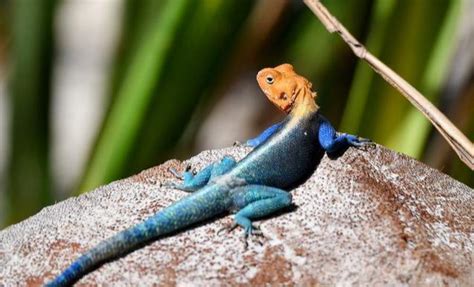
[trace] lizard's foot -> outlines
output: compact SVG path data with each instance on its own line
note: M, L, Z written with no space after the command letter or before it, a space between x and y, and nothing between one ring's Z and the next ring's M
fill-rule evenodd
M365 150L376 147L376 143L371 140L372 139L362 138L358 138L359 145L357 146L356 147L360 149Z
M218 230L217 233L218 235L225 231L227 233L229 233L233 231L238 225L238 224L234 222L235 223L227 224Z
M371 140L369 139L343 133L345 134L341 134L346 137L347 142L352 146L359 148L366 147L375 147L375 143Z
M166 181L159 186L162 187L168 188L181 190L187 192L191 192L195 191L195 188L187 186L181 183L177 183L172 181ZM177 172L175 168L170 167L168 170L173 176L180 180L182 180L186 183L186 178L189 177L189 173L190 165L186 166L186 170L182 175L178 172Z
M246 226L244 229L244 233L242 234L241 239L244 245L245 249L247 249L249 244L248 243L249 240L251 240L259 244L259 245L263 245L263 241L260 239L265 239L266 237L265 236L259 227L254 225L249 225L251 226ZM228 233L232 232L235 229L240 225L235 222L234 223L227 225L223 227L217 231L217 235L224 231Z
M195 191L198 189L191 186L186 186L182 184L170 181L168 181L163 183L159 186L162 187L169 188L179 190L190 193Z
M178 179L182 180L184 179L183 175L179 174L176 170L176 169L171 167L169 168L168 169L168 170L172 175Z
M251 226L246 227L244 233L244 237L254 236L263 237L264 237L264 235L259 226L253 225L249 225Z
M184 175L179 173L175 168L171 167L167 169L172 175L181 180L184 180ZM192 167L190 166L192 165L188 164L185 169L185 173L190 171ZM192 173L193 174L195 174L194 170Z
M245 249L249 248L248 247L248 243L249 239L257 243L261 246L263 245L263 239L266 239L266 237L258 226L251 225L250 227L246 227L242 238L244 245Z
M162 187L176 189L178 188L179 184L176 183L171 181L167 181L163 183L159 186ZM171 167L167 169L174 177L180 180L182 180L185 178L177 172L175 168Z

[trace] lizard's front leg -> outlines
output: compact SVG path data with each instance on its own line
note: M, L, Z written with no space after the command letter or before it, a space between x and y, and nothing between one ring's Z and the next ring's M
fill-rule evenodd
M171 183L165 185L181 190L188 192L193 192L201 188L207 184L210 180L227 172L235 166L237 162L232 156L224 156L222 160L212 163L196 174L190 171L183 172L182 178L175 170L171 169L170 170L176 177L184 179L181 184Z
M268 128L255 138L247 140L246 145L247 145L254 148L258 146L268 139L268 138L276 132L281 127L282 123L281 122L273 125Z
M320 145L326 152L331 153L336 152L349 146L361 147L370 144L374 144L368 139L360 138L354 135L347 134L343 133L338 135L333 127L328 120L321 116L320 116L318 137Z

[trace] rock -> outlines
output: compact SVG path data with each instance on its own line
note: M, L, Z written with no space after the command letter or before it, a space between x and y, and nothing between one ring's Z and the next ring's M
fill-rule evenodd
M246 250L241 240L241 229L229 234L217 234L218 230L232 220L230 215L154 242L128 255L104 265L80 280L77 285L84 286L93 284L146 286L155 285L312 285L387 285L436 286L440 285L467 286L473 283L474 191L444 174L408 157L378 146L367 150L350 149L337 159L324 158L312 177L303 185L292 191L296 208L261 221L261 228L267 237L262 245L252 241ZM184 196L184 192L161 187L161 183L173 179L167 168L172 166L182 170L189 163L198 169L226 154L241 158L250 150L242 146L218 150L206 151L183 163L173 160L129 178L111 183L81 196L72 198L45 208L36 215L0 232L0 285L11 286L23 285L34 286L40 285L51 279L68 265L81 253L108 237L138 222Z

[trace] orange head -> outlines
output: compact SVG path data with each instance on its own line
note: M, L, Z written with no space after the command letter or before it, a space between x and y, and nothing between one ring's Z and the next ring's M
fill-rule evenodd
M305 106L301 108L307 109L318 108L314 101L316 93L311 90L312 84L305 78L297 74L294 70L292 65L288 64L283 64L273 68L265 68L259 71L257 75L257 81L260 87L270 101L287 114L299 106Z

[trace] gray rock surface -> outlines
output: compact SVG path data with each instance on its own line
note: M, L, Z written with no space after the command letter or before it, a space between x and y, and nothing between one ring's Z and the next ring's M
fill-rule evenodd
M444 174L408 157L378 146L367 150L350 149L337 159L324 158L312 177L304 184L292 192L296 209L261 221L261 227L267 238L262 245L255 242L244 248L239 230L229 234L217 234L218 230L232 220L230 215L180 233L154 242L126 256L105 265L81 279L77 286L99 284L113 286L146 286L157 285L172 286L269 285L351 285L472 286L474 279L473 270L474 246L474 191ZM160 183L173 179L167 170L170 165L182 170L189 163L198 169L228 153L240 159L250 150L241 146L219 150L206 151L183 163L173 160L129 178L111 183L81 196L72 198L45 208L36 215L0 232L0 286L39 286L57 274L82 252L115 233L134 224L184 196L184 192L160 187Z

